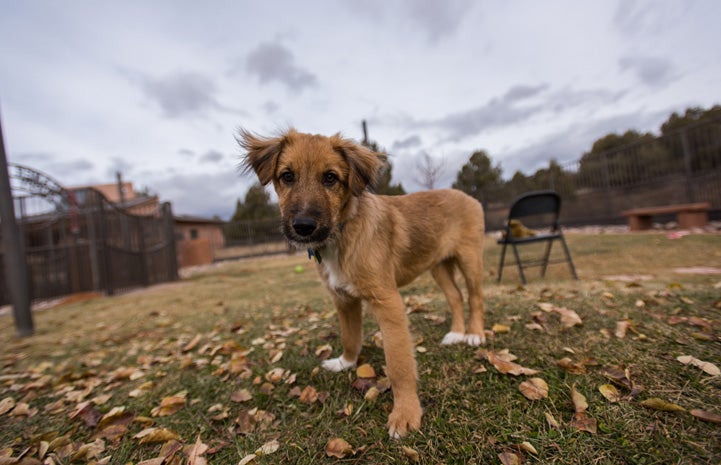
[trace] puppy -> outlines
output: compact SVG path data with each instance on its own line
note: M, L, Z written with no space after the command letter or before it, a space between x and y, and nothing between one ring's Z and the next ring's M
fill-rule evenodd
M409 283L427 269L444 292L452 313L451 327L441 344L464 343L474 346L485 343L483 298L481 286L484 219L482 207L476 200L457 190L435 190L400 196L373 195L369 190L384 164L377 154L337 134L330 137L300 133L292 129L278 137L262 137L241 129L237 140L246 153L242 163L246 171L253 170L263 185L272 182L278 196L284 235L295 246L305 248L316 261L319 273L334 302L339 319L343 352L340 357L324 361L323 367L335 372L355 367L362 346L362 307L364 303L377 320L383 337L387 376L391 383L395 403L388 419L389 435L398 438L420 428L422 411L417 392L417 371L407 315L398 287ZM453 279L456 267L464 275L469 296L470 316L468 332L464 321L462 293Z

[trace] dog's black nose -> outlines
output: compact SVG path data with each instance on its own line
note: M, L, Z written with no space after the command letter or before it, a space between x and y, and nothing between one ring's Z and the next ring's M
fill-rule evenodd
M299 235L305 237L310 236L316 230L317 226L317 222L313 218L309 217L296 217L293 221L292 226L295 232Z

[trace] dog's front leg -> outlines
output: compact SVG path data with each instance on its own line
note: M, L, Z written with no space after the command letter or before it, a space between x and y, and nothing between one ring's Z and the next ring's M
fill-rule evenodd
M386 365L386 373L390 381L394 398L394 405L388 419L389 435L394 438L404 437L409 431L420 429L422 410L417 392L417 371L408 321L402 299L399 292L395 289L387 291L371 300L370 308L378 322L382 334Z
M343 352L341 356L336 358L326 360L322 362L322 367L331 371L338 372L351 368L355 366L362 346L362 300L344 296L339 296L334 294L333 297L339 320L341 335L341 343L343 348Z

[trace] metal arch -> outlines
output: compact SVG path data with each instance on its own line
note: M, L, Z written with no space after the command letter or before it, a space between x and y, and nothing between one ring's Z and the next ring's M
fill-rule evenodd
M9 174L11 181L11 187L12 191L19 192L42 197L46 199L55 206L58 211L62 211L73 210L77 208L77 204L74 194L68 190L48 175L32 168L14 163L8 163Z

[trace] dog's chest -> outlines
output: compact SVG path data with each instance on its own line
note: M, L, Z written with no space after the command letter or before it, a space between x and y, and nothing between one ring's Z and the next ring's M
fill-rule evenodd
M344 273L340 266L337 249L330 247L323 251L323 257L321 266L323 275L329 288L336 293L340 295L348 295L357 297L357 290L350 278Z

